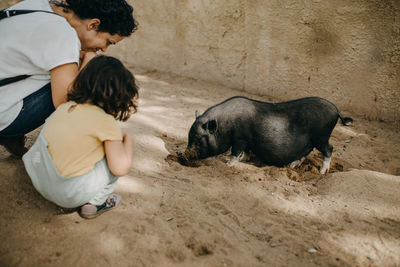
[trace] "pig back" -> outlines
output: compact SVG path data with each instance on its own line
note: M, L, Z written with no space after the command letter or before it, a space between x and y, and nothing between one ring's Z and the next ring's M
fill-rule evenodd
M255 104L256 101L250 99L245 97L237 96L228 99L210 108L203 113L202 117L209 119L216 119L218 123L218 128L223 127L227 130L232 128L243 127L247 125L253 121L257 115L258 111Z
M278 103L273 104L269 109L268 112L281 116L286 117L291 127L303 128L307 131L315 130L329 126L331 127L335 125L339 116L338 110L334 104L325 99L317 97L308 97L290 101Z

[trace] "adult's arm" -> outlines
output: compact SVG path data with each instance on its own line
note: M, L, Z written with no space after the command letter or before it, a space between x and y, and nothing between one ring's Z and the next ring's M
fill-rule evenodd
M81 60L81 64L79 69L77 63L70 63L58 66L50 70L51 79L51 83L52 97L54 107L56 108L60 105L66 102L67 98L67 94L71 84L79 72L90 60L96 56L96 53L92 52L85 52Z
M75 63L68 63L54 68L50 71L51 79L51 83L52 99L54 107L56 108L60 105L66 102L67 98L67 93L70 86L72 82L78 73L78 65Z

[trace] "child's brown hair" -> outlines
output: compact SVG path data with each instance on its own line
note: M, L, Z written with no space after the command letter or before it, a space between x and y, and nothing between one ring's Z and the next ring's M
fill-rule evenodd
M113 116L118 120L125 121L134 113L138 110L136 101L139 96L135 79L131 72L125 68L121 61L113 57L101 55L94 58L83 68L73 82L72 87L67 96L67 101L74 101L79 104L86 103L90 103L100 107L107 113Z

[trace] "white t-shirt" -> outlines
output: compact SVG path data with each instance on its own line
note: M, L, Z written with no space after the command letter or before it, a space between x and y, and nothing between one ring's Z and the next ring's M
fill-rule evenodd
M13 122L18 115L23 105L23 98L38 90L45 85L50 82L50 70L58 66L70 63L75 63L79 64L79 57L81 44L76 32L62 16L41 12L28 13L0 20L0 80L21 75L33 75L25 80L12 83L8 85L0 87L0 131L4 129ZM11 9L28 9L52 11L50 6L48 0L26 0L8 8Z

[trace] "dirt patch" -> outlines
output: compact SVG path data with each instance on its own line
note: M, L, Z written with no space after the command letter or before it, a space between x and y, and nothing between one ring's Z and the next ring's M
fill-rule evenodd
M134 163L128 175L120 178L116 191L124 199L119 207L93 220L83 220L76 212L59 208L41 197L32 186L21 161L13 158L0 146L0 240L0 265L5 266L107 266L111 265L130 266L362 266L395 266L400 264L400 197L398 193L400 186L400 141L399 126L365 120L343 111L344 115L353 117L354 125L348 128L338 124L334 130L330 141L334 148L330 172L324 176L318 173L323 160L319 152L313 151L299 167L294 169L261 165L254 161L242 162L233 167L228 167L229 153L198 161L195 167L183 166L169 155L186 150L188 131L195 118L195 110L203 111L208 107L234 95L242 95L265 101L273 101L260 96L247 94L218 85L155 72L134 71L141 87L139 112L120 126L134 137ZM30 145L37 138L38 130L28 136Z
M255 158L251 158L241 162L243 163L252 165L258 167L260 170L264 170L265 175L285 177L294 181L300 182L315 179L320 179L323 175L318 171L322 165L322 161L320 153L317 152L313 152L305 158L303 162L294 168L286 167L278 168L280 167L268 166ZM183 153L178 151L167 156L165 160L170 164L177 163L186 166L196 168L202 166L206 166L209 161L199 160L192 160L190 161L182 160ZM339 172L351 169L353 167L348 162L335 158L331 163L331 167L328 173L332 173ZM222 155L220 155L213 158L227 164L229 158L230 152L227 152Z

